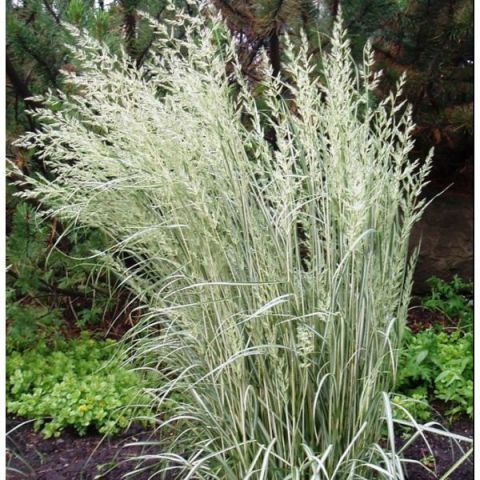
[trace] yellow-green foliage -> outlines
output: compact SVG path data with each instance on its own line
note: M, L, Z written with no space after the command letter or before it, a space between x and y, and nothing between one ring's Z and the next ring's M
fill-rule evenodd
M112 358L118 348L113 340L97 341L91 338L85 333L80 338L68 341L57 337L55 345L48 345L43 341L25 351L10 351L7 359L6 374L7 412L36 420L35 427L41 430L45 437L58 436L65 427L72 426L80 435L85 434L88 427L95 427L100 433L111 434L118 432L127 426L134 415L138 413L147 414L146 397L140 393L143 383L135 373L121 367L118 359ZM139 409L134 407L143 403L143 407Z

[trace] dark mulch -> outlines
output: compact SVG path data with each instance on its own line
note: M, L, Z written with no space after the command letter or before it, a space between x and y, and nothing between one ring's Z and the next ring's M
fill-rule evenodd
M93 434L80 438L72 431L65 431L60 438L44 440L40 434L33 432L31 423L20 427L7 438L7 445L11 451L18 452L23 462L13 454L7 453L7 465L21 470L28 476L22 476L13 472L7 473L7 480L18 480L26 478L32 480L120 480L122 476L133 469L133 464L127 459L140 453L142 448L131 446L126 448L126 444L137 441L160 440L152 437L152 434L136 426L126 433L103 441L101 436ZM426 435L435 456L437 472L440 476L450 468L462 455L461 451L446 438L433 435ZM428 457L430 453L422 440L418 440L407 451L408 458L420 460L433 467ZM473 422L467 418L461 418L449 427L450 431L471 438L473 434ZM473 480L473 462L468 460L453 474L448 480ZM435 478L419 465L411 465L408 469L408 480L431 480ZM132 477L136 480L146 480L150 477L148 471ZM149 447L146 453L157 454L161 447ZM9 429L18 424L20 420L8 419ZM468 445L463 445L464 450L468 450ZM403 443L400 438L398 444Z
M18 480L22 479L41 480L120 480L123 475L133 470L133 463L129 459L141 453L157 454L161 447L157 446L142 447L138 446L125 446L129 443L151 441L159 441L159 437L135 425L126 433L109 438L93 433L80 437L72 430L65 430L59 438L44 439L41 434L33 431L32 424L28 423L20 427L7 436L7 480ZM19 419L7 419L7 431L22 423ZM147 480L150 475L145 472L132 477L136 480ZM21 470L24 475L10 471L11 468Z
M471 444L464 442L456 442L446 437L433 434L424 434L433 454L433 459L429 449L423 439L419 438L407 449L405 457L414 460L420 461L431 470L435 471L439 478L449 470L470 448ZM451 425L447 425L448 431L469 438L473 438L473 421L467 417L461 417L454 421ZM449 478L449 480L474 480L474 472L473 455L470 455ZM407 470L408 480L432 480L437 478L420 465L411 463Z
M407 325L414 334L432 327L435 325L440 326L446 331L452 331L458 328L458 320L454 319L451 319L439 311L427 309L419 306L417 306L409 309L407 320Z

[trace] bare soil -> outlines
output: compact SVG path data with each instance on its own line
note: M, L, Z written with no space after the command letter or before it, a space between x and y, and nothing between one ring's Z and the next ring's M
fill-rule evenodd
M24 473L22 475L11 470L7 471L7 480L120 480L124 474L133 471L134 462L128 460L142 452L142 447L127 445L134 442L161 440L153 434L138 427L134 427L124 434L104 439L100 435L92 433L84 437L79 437L73 431L65 430L59 438L44 439L41 434L34 432L31 423L27 423L10 434L7 439L7 465ZM439 477L449 469L462 455L462 451L447 438L434 435L427 435L435 461L433 462L427 447L422 440L416 441L407 451L407 457L422 462L432 469L436 467ZM462 417L449 427L450 431L472 438L474 425L470 419ZM436 478L420 465L410 464L406 472L408 480L431 480ZM473 480L473 462L468 459L448 480ZM143 449L143 453L155 454L161 450L161 446L157 444ZM136 480L148 480L152 471L140 473L132 478ZM23 422L18 419L7 419L9 430ZM398 437L398 446L404 442ZM469 445L461 445L466 451Z
M131 458L142 453L157 453L161 448L158 444L147 447L128 445L137 442L159 441L158 435L135 426L123 434L107 438L93 432L83 437L79 437L74 430L65 430L59 438L46 439L39 433L33 431L32 423L21 424L25 421L10 417L7 421L7 431L19 427L7 436L7 480L18 480L22 479L41 480L120 480L124 474L131 472L134 467ZM145 472L131 478L137 480L147 480L151 475ZM18 473L12 470L16 469L23 473Z
M432 480L436 478L440 478L444 474L469 450L471 445L465 442L455 442L446 437L433 434L425 434L430 450L423 439L419 439L408 448L405 455L406 458L419 461L421 464L409 463L407 470L407 476L408 480ZM468 438L473 438L473 421L467 417L460 417L450 425L445 425L449 432L455 433ZM471 454L448 478L451 480L474 480L474 470L473 457ZM429 472L426 467L436 473L436 476ZM399 445L403 441L399 439Z
M420 306L410 308L408 313L407 324L412 333L417 333L430 328L436 325L440 325L446 332L455 330L458 326L458 320L450 318L438 311L424 308Z

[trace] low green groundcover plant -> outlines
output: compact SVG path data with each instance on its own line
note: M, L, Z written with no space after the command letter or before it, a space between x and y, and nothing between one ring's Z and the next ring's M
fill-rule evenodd
M396 449L392 409L388 399L394 385L410 296L415 256L409 257L409 234L427 205L420 195L430 168L430 156L424 163L408 159L413 147L411 109L400 101L402 78L398 90L379 104L372 102L372 93L378 86L379 74L372 71L373 53L367 46L363 65L354 65L341 23L335 26L331 50L322 57L320 78L303 41L298 49L287 42L283 72L289 82L273 76L264 59L258 58L264 106L259 109L235 53L235 39L229 39L224 26L210 17L180 17L174 23L155 26L159 37L151 61L136 70L125 57L112 56L108 49L84 35L78 36L79 46L73 50L81 73L66 72L70 94L55 93L36 100L47 106L36 113L43 128L24 137L18 144L36 152L56 175L53 181L41 177L25 179L33 191L27 193L42 203L50 216L101 230L113 244L102 259L135 293L148 312L134 330L130 361L158 374L155 387L149 390L153 412L162 412L166 398L179 397L173 417L160 425L173 435L148 460L158 459L156 475L178 469L187 479L270 480L403 478L402 449ZM381 442L385 424L388 431L388 442ZM185 33L180 40L174 37L179 28Z
M438 311L447 316L453 326L446 329L444 324L435 324L430 328L414 334L407 328L399 368L397 386L398 391L408 396L406 397L397 396L397 400L411 406L419 419L428 419L431 412L425 404L429 399L434 398L445 401L449 406L445 413L449 418L461 413L473 416L473 304L471 299L473 292L473 285L456 276L449 282L433 277L428 280L432 292L420 302L424 308Z
M42 431L45 437L58 436L65 427L73 427L81 435L85 434L90 426L102 433L110 435L126 428L135 414L147 413L145 407L135 407L135 405L145 405L145 396L139 394L143 385L142 380L133 372L121 367L117 358L118 346L113 340L95 340L84 332L80 338L69 340L57 338L53 346L42 340L34 347L23 351L10 350L7 360L6 373L7 412L31 419L36 419L35 428Z
M451 319L453 319L458 323L458 327L468 331L472 331L473 325L473 283L463 280L457 275L449 282L436 277L432 277L427 280L431 288L431 294L422 300L422 306L429 309L439 311Z
M448 323L434 323L432 327L414 334L407 327L401 354L396 387L397 393L392 397L393 412L396 418L408 423L414 418L416 422L426 422L439 415L430 405L436 400L443 400L447 407L443 415L449 420L453 420L459 414L473 415L473 284L455 276L450 283L435 277L428 279L431 290L430 294L422 299L421 304L423 308L438 311L448 318ZM406 440L410 435L411 429L407 428L402 435ZM432 452L425 459L433 460ZM434 465L425 464L424 459L422 463L429 467ZM469 456L468 452L462 460Z
M425 385L438 399L448 402L451 406L446 412L449 417L461 412L473 416L473 334L456 331L450 334L443 332L437 332L432 328L415 334L407 333L405 341L405 347L402 354L398 378L398 389L403 392L408 393L416 391L418 396L418 385ZM424 400L428 398L426 390L425 393Z
M407 420L411 419L412 417L418 422L424 422L431 419L433 413L431 407L428 402L428 392L426 387L422 386L409 390L407 395L398 393L393 395L392 402L394 405L394 413L396 418Z

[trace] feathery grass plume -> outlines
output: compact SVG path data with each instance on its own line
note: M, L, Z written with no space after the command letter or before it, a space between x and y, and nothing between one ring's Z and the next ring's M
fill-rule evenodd
M159 424L173 434L171 445L158 446L158 472L179 469L185 478L234 480L403 478L401 460L396 450L390 421L388 449L382 442L382 424L392 416L385 394L394 384L398 353L408 307L415 256L408 258L409 233L426 206L419 196L430 168L430 155L425 162L407 160L413 146L411 109L400 102L401 87L377 106L370 101L379 77L371 72L373 54L367 45L363 66L355 67L341 23L335 25L330 52L323 57L323 79L315 78L306 49L286 48L289 85L267 75L263 88L270 115L259 112L236 63L233 41L219 51L220 24L204 19L179 16L179 22L157 28L162 34L150 63L137 70L88 37L79 36L75 54L82 67L80 74L67 73L74 95L51 93L43 100L51 107L37 112L44 128L23 138L19 144L39 152L56 175L55 180L29 179L34 194L48 209L48 213L78 224L101 228L113 241L104 257L150 310L133 335L132 362L158 374L158 388L151 388L152 404L159 413L174 392L179 399L175 416ZM225 63L235 65L240 92L234 99ZM265 125L275 131L275 148L266 140ZM184 28L182 39L173 38L172 29ZM281 97L287 90L295 108Z

